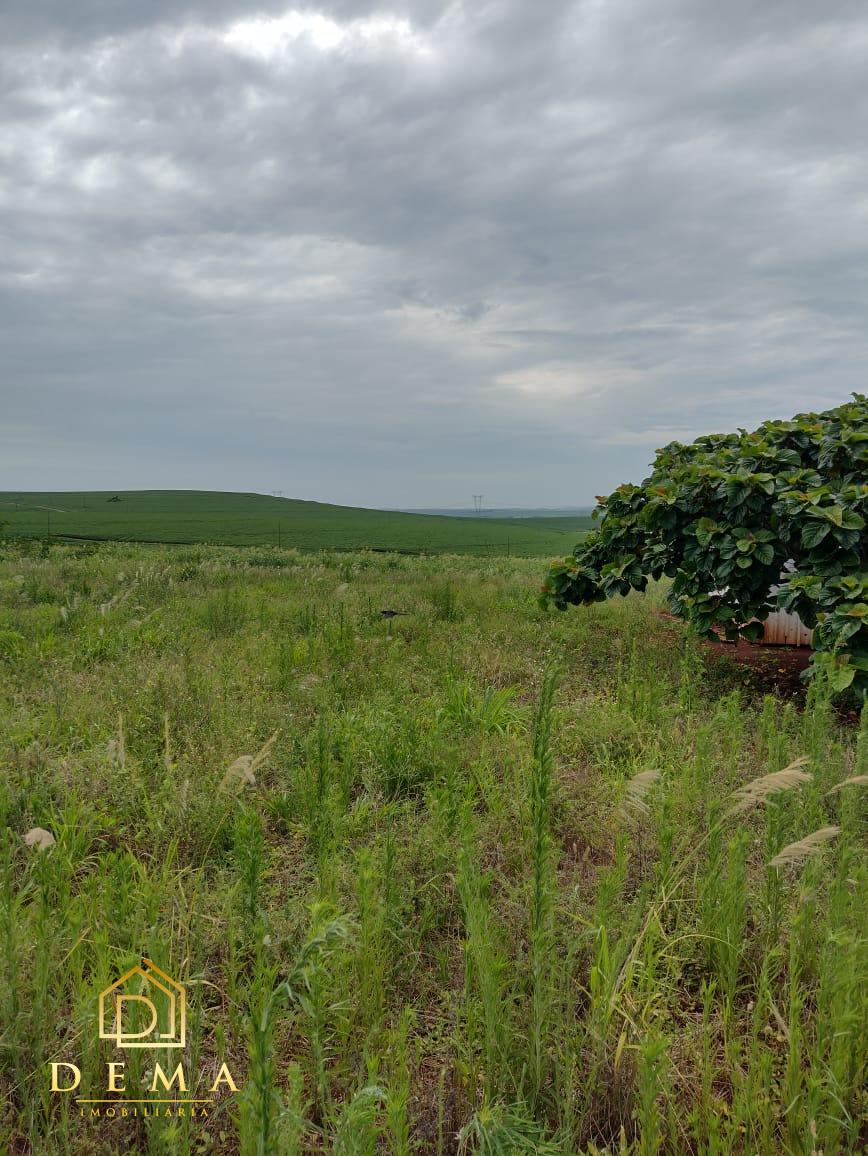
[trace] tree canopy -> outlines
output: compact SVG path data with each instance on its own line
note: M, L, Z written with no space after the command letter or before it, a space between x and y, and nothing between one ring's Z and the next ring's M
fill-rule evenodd
M851 686L864 699L868 689L868 397L854 393L852 401L822 413L801 414L788 421L766 421L756 431L706 435L689 444L673 442L657 452L652 473L641 485L624 484L599 501L593 515L602 521L565 560L552 563L540 600L560 609L646 588L648 578L670 578L669 606L704 638L721 628L728 640L762 637L764 619L775 609L794 611L814 631L811 673L824 666L836 692Z

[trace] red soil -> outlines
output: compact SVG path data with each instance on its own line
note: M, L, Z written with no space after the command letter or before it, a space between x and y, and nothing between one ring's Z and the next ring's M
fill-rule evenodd
M759 690L789 697L803 697L807 685L799 677L809 664L812 651L809 647L772 646L755 644L741 638L736 644L723 641L709 641L704 644L709 658L720 659L726 658L749 671L752 684Z
M799 677L809 664L812 652L811 648L752 644L743 639L736 644L719 641L709 641L704 644L708 662L732 660L744 673L744 679L755 691L804 702L808 684ZM840 722L858 727L861 714L848 696L834 700L833 707Z

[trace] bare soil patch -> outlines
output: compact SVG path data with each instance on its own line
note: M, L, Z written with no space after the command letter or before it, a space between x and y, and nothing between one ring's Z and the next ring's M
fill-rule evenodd
M721 640L705 642L705 648L710 660L728 659L744 669L749 674L751 683L757 690L795 698L804 697L806 686L800 676L810 663L811 651L809 647L772 646L753 643L741 638L736 644Z

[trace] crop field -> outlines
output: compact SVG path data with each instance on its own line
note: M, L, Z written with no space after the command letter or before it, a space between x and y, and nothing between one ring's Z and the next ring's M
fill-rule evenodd
M75 538L148 542L271 545L307 550L348 550L369 549L405 552L539 556L568 553L593 520L587 515L501 519L434 516L345 507L258 494L169 490L113 492L0 493L0 531L12 537Z
M6 544L0 555L0 1079L0 1149L16 1154L279 1154L718 1154L828 1156L866 1151L868 963L866 929L868 722L842 720L820 681L801 699L765 695L731 662L710 659L679 623L659 615L661 588L560 614L537 607L544 566L539 559L318 552L260 547ZM97 1035L97 995L145 957L187 988L186 1050L122 1051ZM187 1095L207 1105L206 1119L172 1110L180 1085L162 1093L160 1110L121 1113L109 1064L125 1061L125 1095L157 1103L155 1063L170 1075L182 1058ZM77 1089L51 1091L51 1063L77 1065ZM121 509L80 514L94 532L126 512ZM151 507L139 525L165 525Z

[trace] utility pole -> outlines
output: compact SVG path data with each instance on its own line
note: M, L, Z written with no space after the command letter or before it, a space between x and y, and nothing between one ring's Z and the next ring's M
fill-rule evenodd
M279 549L281 546L281 525L279 520L277 525L278 545Z

